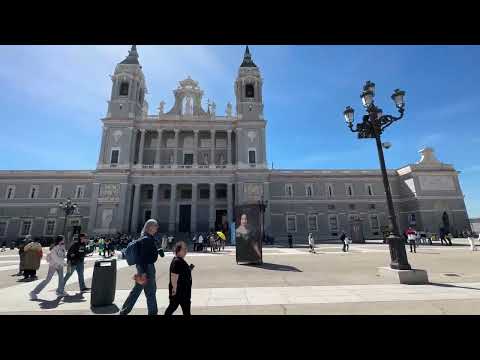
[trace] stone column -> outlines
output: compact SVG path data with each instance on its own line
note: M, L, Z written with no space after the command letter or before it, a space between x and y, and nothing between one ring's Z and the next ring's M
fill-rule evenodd
M198 138L199 130L194 130L194 138L193 153L194 151L193 160L193 165L196 166L198 165Z
M139 167L143 167L143 160L144 150L145 138L146 130L144 129L140 129L141 135L139 150L139 157L138 164L141 166Z
M151 218L156 220L158 221L157 216L158 218L158 196L159 184L153 184L152 206L151 211Z
M233 211L233 204L232 187L232 183L227 183L227 218L228 226L230 226L231 221L232 223Z
M141 184L135 184L134 193L133 209L132 213L131 226L131 232L136 233L137 233L138 222L139 210L141 194Z
M120 202L119 207L123 207L123 213L121 219L121 231L124 232L128 232L129 222L129 217L131 208L132 188L133 184L125 184L125 189L121 188L124 184L121 184Z
M215 183L210 183L210 187L209 206L209 230L214 229L215 221Z
M107 133L106 128L104 125L102 128L102 137L100 153L99 157L98 166L100 166L104 164L105 163L104 159L105 159L104 153L105 151L106 135Z
M171 184L170 204L169 221L169 232L173 233L176 229L175 223L176 211L176 184Z
M271 206L270 191L269 186L270 188L270 183L266 182L264 184L264 200L269 202L268 203L265 212L265 225L264 223L266 235L267 234L271 235ZM307 222L307 229L308 227L308 217L306 218Z
M175 135L175 140L174 157L174 165L177 166L178 164L178 154L179 142L179 134L180 130L178 129L174 129Z
M96 225L96 221L97 207L98 205L97 200L99 192L100 184L98 183L93 183L90 201L89 221L88 228L89 235L94 232Z
M136 146L138 135L138 130L134 128L132 130L132 136L130 146L130 157L129 161L132 166L135 161L136 151Z
M162 136L163 130L159 130L157 131L158 135L158 142L159 140L158 146L156 150L154 167L159 168L160 164L161 147L162 143Z
M115 225L117 229L117 231L123 232L124 230L124 224L125 212L127 205L127 200L126 202L128 188L128 184L126 183L122 183L120 184L119 203L117 209L116 220Z
M209 164L211 165L215 165L215 130L211 130L211 154Z
M232 149L231 138L232 130L227 130L227 165L229 165L229 167L232 163Z
M197 230L197 185L196 183L192 183L192 194L191 213L191 223L190 228L192 233L195 233Z

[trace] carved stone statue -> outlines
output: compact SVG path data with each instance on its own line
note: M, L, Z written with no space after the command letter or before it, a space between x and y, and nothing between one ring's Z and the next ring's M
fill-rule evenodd
M215 102L212 102L211 107L211 112L212 116L215 116L216 112L216 106Z
M208 154L204 154L203 157L204 163L205 165L209 165L209 163Z
M165 102L162 100L159 105L159 114L164 114L164 110Z
M228 118L232 117L232 105L229 101L226 108L226 115Z

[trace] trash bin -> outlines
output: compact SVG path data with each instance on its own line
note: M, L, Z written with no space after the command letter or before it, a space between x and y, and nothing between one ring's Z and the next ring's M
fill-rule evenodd
M95 262L92 281L91 294L91 307L107 306L113 304L115 298L116 286L116 258L111 260L99 260Z

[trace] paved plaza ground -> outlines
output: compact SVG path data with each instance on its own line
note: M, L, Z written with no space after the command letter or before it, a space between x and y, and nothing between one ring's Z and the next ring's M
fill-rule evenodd
M454 247L419 245L416 255L408 253L411 267L428 270L430 285L407 285L393 284L387 279L377 276L377 267L387 266L389 262L388 246L377 242L351 245L351 252L343 253L340 244L322 244L317 246L317 254L310 254L307 248L264 248L264 265L236 265L234 247L228 247L220 253L188 253L186 260L196 265L193 274L192 314L199 314L480 314L480 252L471 252L464 239L454 239ZM134 267L129 267L123 259L117 262L117 289L114 306L90 310L90 293L79 293L76 273L71 277L66 288L70 296L58 299L55 294L56 275L36 301L29 300L28 294L46 275L47 265L44 260L38 274L39 280L26 283L18 282L19 278L11 275L17 272L19 259L16 251L0 252L0 314L113 314L126 298L133 283ZM173 254L169 253L157 261L157 297L160 314L167 307L168 268ZM94 262L101 257L96 255L86 258L85 279L90 287ZM132 314L146 314L146 299L142 294Z

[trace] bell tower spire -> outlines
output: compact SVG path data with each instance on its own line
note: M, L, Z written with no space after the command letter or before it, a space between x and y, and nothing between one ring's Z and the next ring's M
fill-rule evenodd
M111 77L113 83L112 88L111 98L109 102L107 118L124 119L130 119L141 120L148 111L148 104L145 100L145 96L147 89L144 75L139 60L139 56L136 45L132 45L126 58L117 65L114 73Z
M240 120L263 120L263 112L262 89L263 82L260 71L257 65L254 63L248 45L246 47L243 60L239 68L238 75L235 84L235 89L237 108L237 113Z

